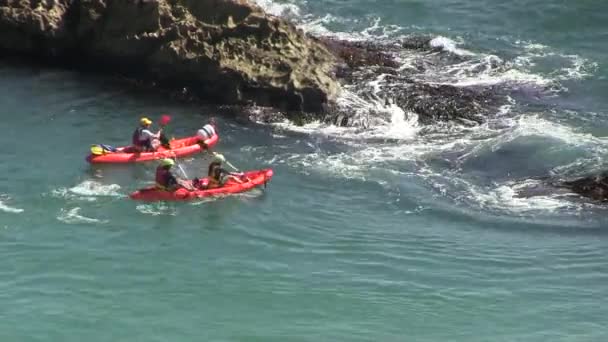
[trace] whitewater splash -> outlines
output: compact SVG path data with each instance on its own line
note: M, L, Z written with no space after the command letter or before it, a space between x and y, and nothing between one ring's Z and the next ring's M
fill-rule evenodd
M89 201L96 201L98 197L121 197L123 196L119 191L121 187L117 184L111 184L107 185L93 180L86 180L81 183L71 188L62 188L53 190L52 194L57 197L67 199L75 199Z
M87 224L106 223L109 221L105 220L101 220L80 215L79 213L81 209L80 207L75 207L70 209L61 209L59 214L56 218L60 221L69 224L79 224L83 223Z
M3 211L9 213L21 213L25 210L23 209L22 209L14 207L8 205L3 201L9 201L10 199L8 196L0 195L0 211Z
M295 20L302 16L302 12L301 8L297 5L293 3L288 2L280 3L270 0L254 0L254 2L264 9L265 12L273 15L278 16L292 20Z
M577 131L568 126L532 114L519 117L499 117L477 127L462 127L450 125L425 131L423 135L408 135L408 139L390 140L384 143L373 140L370 134L348 127L327 126L317 123L301 126L296 126L286 122L274 125L277 129L309 134L313 141L315 136L330 137L347 146L347 151L329 153L311 145L309 152L274 154L272 158L262 161L272 165L286 165L305 174L314 174L318 177L333 177L377 183L388 191L394 191L404 179L416 179L434 189L438 195L466 205L505 214L533 215L538 212L579 211L585 208L594 208L578 201L574 194L559 191L535 177L508 179L488 184L478 184L474 177L467 176L460 171L463 167L504 149L508 150L521 142L536 138L551 141L553 145L538 145L539 149L551 150L551 146L558 146L578 156L574 162L555 166L547 163L545 177L556 177L587 170L601 170L607 167L603 159L608 151L608 139L596 137L587 133ZM411 132L415 126L397 122L387 124L386 130ZM436 160L443 160L438 167L434 165ZM543 188L539 193L536 188ZM399 195L394 200L399 201Z
M154 203L144 204L140 204L136 206L136 210L143 214L148 215L157 216L162 215L177 216L177 209L172 205L162 202L156 202Z
M588 169L605 167L601 157L608 151L608 140L577 131L549 117L525 111L525 97L555 96L568 90L560 82L571 80L581 80L597 72L598 64L578 55L559 52L546 45L528 41L505 42L505 49L516 50L518 54L499 55L463 47L468 43L462 38L437 35L428 39L427 48L390 51L393 60L398 63L397 72L407 76L398 78L389 73L372 74L369 78L366 71L360 72L358 84L346 85L337 103L342 111L354 114L346 127L340 125L315 122L300 127L288 122L274 123L277 136L284 136L290 132L306 133L315 139L334 140L347 147L338 152L328 153L312 145L309 152L279 154L264 162L288 165L308 173L312 172L327 175L328 171L337 177L377 182L391 191L397 185L373 175L381 167L386 173L403 177L418 177L441 195L477 207L509 213L531 213L539 211L575 210L581 203L574 203L568 195L551 193L528 196L520 195L528 189L540 187L539 180L532 178L508 179L490 184L479 184L475 178L462 175L459 169L485 155L495 153L520 141L538 138L547 141L552 141L580 154L578 159L566 165L555 165L546 171L548 177L558 175L584 165ZM453 122L440 122L427 126L421 125L418 114L401 109L392 98L386 96L386 89L403 86L404 79L434 86L445 85L464 88L490 88L502 95L502 103L480 124L471 126ZM260 5L275 15L292 14L287 16L306 32L319 36L359 42L380 42L388 46L411 39L409 31L420 32L419 28L409 28L383 24L379 18L368 19L368 26L353 32L335 32L330 27L345 26L356 27L362 23L328 14L318 17L306 13L294 2L278 3L266 0L258 0ZM542 64L549 59L560 66L543 71ZM444 160L439 167L434 164L437 159Z

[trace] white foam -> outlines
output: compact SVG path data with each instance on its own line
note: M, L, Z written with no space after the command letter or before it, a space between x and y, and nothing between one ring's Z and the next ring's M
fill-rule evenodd
M519 195L520 191L540 184L537 180L527 180L519 183L512 182L499 185L492 189L484 190L474 186L469 187L470 193L475 202L484 208L520 214L539 211L552 212L559 210L574 209L579 209L580 205L568 200L562 195L555 194L525 197Z
M299 25L298 26L306 32L316 36L321 37L333 36L339 38L348 39L352 36L346 33L333 32L326 28L327 24L337 20L337 18L327 13L325 16L318 18L312 19Z
M544 51L548 49L549 48L547 45L539 44L541 43L530 42L526 42L516 41L516 44L521 46L522 45L525 50L532 51Z
M117 184L111 184L107 185L91 180L86 180L72 188L69 189L70 192L78 195L87 196L122 196L118 191L121 187Z
M393 139L400 139L405 140L414 138L419 130L418 117L415 113L411 112L407 114L400 107L390 101L386 109L391 113L391 119L387 129L381 134L384 136Z
M316 149L309 153L299 153L277 154L267 161L270 164L285 164L306 174L315 173L337 177L382 183L377 177L372 177L370 173L372 165L388 172L403 173L399 166L408 161L414 162L417 168L410 176L427 179L437 191L446 195L450 192L454 197L464 196L479 206L499 211L526 213L536 211L547 211L580 209L580 204L572 201L571 197L555 194L522 197L518 195L519 191L534 185L536 181L515 182L499 184L489 187L481 187L454 175L441 175L444 171L425 166L428 158L445 153L456 156L455 165L471 157L475 157L487 149L496 150L520 137L538 136L557 140L564 144L582 147L593 152L599 158L608 152L608 138L599 138L536 115L525 115L519 118L499 117L476 127L466 127L450 124L434 131L427 132L423 135L396 134L399 138L410 137L407 141L385 144L364 141L374 135L367 131L363 133L350 127L346 128L315 123L301 127L285 123L280 126L286 129L341 138L341 143L351 142L352 150L333 154ZM399 123L398 118L403 118L404 114L396 109L394 123L396 131L401 126L409 133L415 126L405 120ZM380 136L380 127L390 131L390 124L374 127L373 133ZM503 115L510 109L506 107L501 109ZM391 136L390 132L382 136Z
M163 215L176 216L177 212L175 208L169 206L163 202L158 202L156 203L144 204L140 204L136 206L136 210L143 214L155 216Z
M354 126L343 127L330 124L325 124L318 121L313 122L300 126L288 121L273 123L272 125L283 130L314 135L319 135L338 138L355 141L360 143L369 140L385 139L400 140L412 140L420 129L418 121L418 116L414 113L406 113L394 103L390 102L377 108L373 109L378 117L373 119L373 124L369 124L364 116L359 117L359 123L355 122ZM372 102L369 102L358 108L360 111L364 108L369 106ZM383 121L381 118L383 113L387 116Z
M12 207L8 205L3 202L3 199L0 198L0 211L2 211L10 213L20 213L24 211L24 209L16 208L17 207ZM8 198L5 199L8 200Z
M463 49L457 47L457 43L453 40L449 38L441 36L438 36L430 41L430 46L434 48L440 48L445 51L458 55L463 56L476 56L473 52Z
M92 180L86 180L81 183L71 188L60 188L52 191L53 195L61 198L78 199L89 201L95 201L97 197L121 197L122 195L118 191L121 187L117 184L105 184Z
M61 209L59 214L57 217L58 220L68 224L89 223L87 224L100 223L107 223L107 221L86 217L79 214L81 208L77 207L68 210L64 209Z
M538 136L556 140L567 145L581 146L599 156L607 152L608 141L536 115L524 115L515 119L508 117L515 105L513 99L499 108L497 115L484 124L473 127L466 127L451 123L438 123L430 127L419 128L417 115L404 111L389 100L381 99L382 88L401 85L393 83L395 78L380 75L364 85L345 86L337 102L343 112L349 112L349 128L316 122L299 127L287 122L274 125L276 129L292 131L336 139L351 148L346 152L328 154L313 146L310 153L274 155L269 163L287 164L305 172L329 172L339 177L354 178L365 180L370 178L370 165L384 163L381 167L389 171L399 172L397 162L414 161L419 169L415 170L418 176L431 179L438 191L449 192L454 186L463 187L457 191L483 206L517 212L570 208L573 204L566 199L551 195L522 198L517 195L520 187L530 185L525 182L499 184L483 189L456 176L444 178L439 171L426 167L426 160L444 152L456 157L456 164L470 157L475 157L485 149L495 150L521 136ZM446 84L463 87L504 85L508 87L529 87L544 91L565 90L559 81L583 78L593 74L599 65L577 55L564 54L538 42L518 41L513 45L521 51L516 58L503 58L489 53L475 52L462 48L465 43L461 38L438 36L430 40L430 46L443 52L402 50L394 59L399 63L399 70L410 75L419 82L431 84ZM302 13L302 8L287 10L294 2L277 4L269 0L257 0L273 13L299 13L296 23L306 31L318 36L329 36L351 41L373 41L407 39L405 27L385 25L380 18L371 19L368 26L356 32L335 32L329 28L339 26L360 26L361 22L328 14L316 18ZM551 63L559 63L556 71L548 71L541 69L548 57ZM454 63L444 62L443 51L460 56ZM377 143L382 138L399 141L387 143ZM421 65L425 71L419 72Z
M381 18L371 18L368 26L359 31L355 31L347 32L331 30L327 28L338 24L342 25L347 24L358 24L360 20L349 19L329 14L316 18L309 16L303 16L299 18L294 18L298 24L297 26L306 32L316 36L327 37L328 36L348 41L383 40L402 37L405 32L403 27L396 25L389 25L381 24Z
M577 55L562 55L562 57L569 59L572 65L569 67L565 67L561 68L559 72L555 75L556 79L561 80L574 80L583 79L592 76L594 72L598 70L599 66L597 62L592 62L588 60Z
M561 141L564 143L575 146L584 146L590 148L599 148L603 153L608 145L608 138L604 137L596 137L591 134L577 131L573 128L541 118L539 115L524 115L516 119L515 129L511 135L512 139L521 136L538 136L547 137Z
M270 0L253 0L256 4L262 8L265 12L273 15L288 18L298 18L302 15L301 10L299 6L293 3L278 3L274 1Z

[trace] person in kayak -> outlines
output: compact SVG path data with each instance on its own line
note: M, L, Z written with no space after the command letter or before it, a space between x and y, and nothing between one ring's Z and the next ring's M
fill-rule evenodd
M225 160L224 156L220 154L215 154L213 161L209 164L208 171L208 180L207 189L217 188L223 186L228 180L232 180L238 183L242 183L242 181L237 174L232 173L222 168L222 164Z
M171 168L175 165L175 161L171 159L167 158L161 160L159 165L156 170L155 180L157 188L168 191L175 191L181 187L188 188L182 184L184 181L175 176L171 171Z
M223 155L215 153L214 159L213 159L208 168L207 177L199 179L200 178L194 178L192 184L197 188L204 190L218 188L223 186L228 180L232 180L238 183L244 183L240 178L241 175L239 174L232 173L222 168L222 164L225 160Z
M162 129L155 133L153 133L150 129L152 122L149 118L144 117L140 119L140 126L133 132L132 137L132 142L134 149L138 152L152 152L156 150L160 144L160 138L162 131Z
M206 140L211 138L212 137L217 134L217 124L215 118L210 118L208 123L202 127L202 128L197 131L197 135L199 139L199 143L203 148L208 149L208 147L205 142Z

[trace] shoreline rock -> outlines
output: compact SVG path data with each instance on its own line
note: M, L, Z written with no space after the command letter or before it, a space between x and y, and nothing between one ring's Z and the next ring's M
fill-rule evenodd
M246 106L250 119L268 122L287 118L297 124L318 120L342 126L365 125L378 115L371 106L368 113L337 105L336 100L342 88L346 87L365 101L370 94L369 83L382 76L386 82L377 85L372 101L391 101L407 113L412 112L418 115L420 123L426 125L442 121L454 121L467 125L480 124L496 107L498 100L494 89L472 89L447 85L431 85L417 79L417 74L427 72L426 61L412 69L402 68L397 56L404 51L439 53L441 59L447 56L431 44L431 36L413 36L394 41L350 41L327 37L316 37L306 34L285 20L264 13L262 9L244 0L6 0L0 1L0 50L32 57L74 68L119 75L145 87L167 90L178 98L195 99L208 104ZM274 114L256 109L269 107L276 109Z
M439 122L457 122L468 126L482 123L487 115L496 110L500 104L499 92L491 87L461 87L445 84L429 84L417 79L418 74L426 72L424 63L413 69L404 69L397 60L400 54L406 52L435 53L434 58L442 58L448 54L430 45L430 36L412 36L398 41L383 42L365 41L350 41L324 37L319 39L339 58L341 63L336 71L342 82L355 92L364 96L370 92L366 84L375 83L375 100L391 101L405 112L412 112L418 115L419 121L423 126ZM346 126L360 119L353 117L353 111L345 111L339 108L333 108L324 120L341 126ZM459 61L461 56L448 56L454 60ZM373 117L375 113L370 113L368 117ZM381 77L383 82L377 82Z
M558 185L558 186L566 188L579 195L601 202L608 202L608 171L600 174L584 177L570 181L565 181Z
M242 0L46 0L18 1L0 1L0 49L8 53L50 59L55 63L102 71L111 71L178 89L185 89L210 103L271 106L284 110L296 110L306 112L320 112L337 96L340 87L333 77L336 58L321 44L282 19L265 14L259 7Z

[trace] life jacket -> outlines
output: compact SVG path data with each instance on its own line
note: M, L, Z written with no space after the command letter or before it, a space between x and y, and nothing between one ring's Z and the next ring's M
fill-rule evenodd
M216 131L213 125L209 124L207 124L197 131L197 135L199 139L203 141L212 137L216 134Z
M132 137L132 144L135 146L142 146L146 145L146 141L142 141L140 138L143 129L144 128L140 127L133 132Z
M157 189L158 188L164 190L168 190L171 185L171 180L173 177L170 171L166 169L162 166L158 166L156 169L155 180Z

